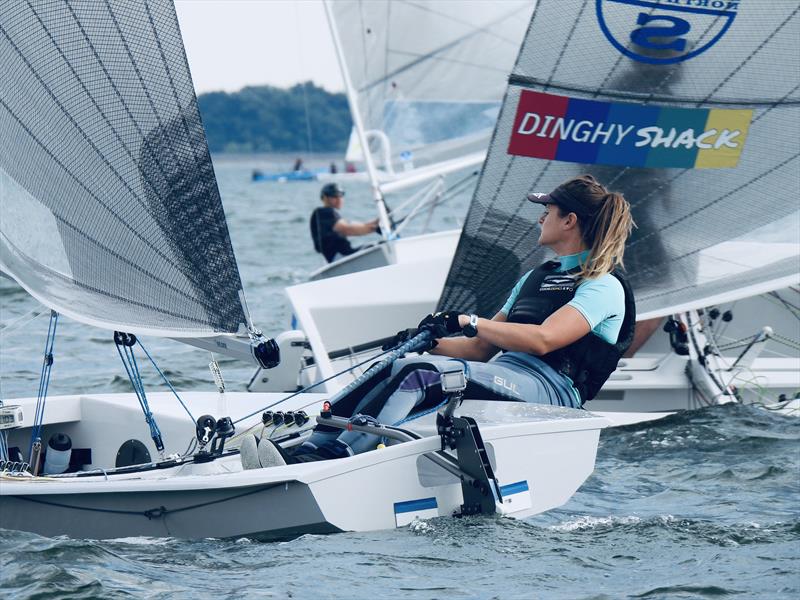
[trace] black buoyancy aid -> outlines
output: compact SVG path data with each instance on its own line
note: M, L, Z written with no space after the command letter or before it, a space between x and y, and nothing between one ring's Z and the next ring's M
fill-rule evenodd
M570 345L538 357L554 368L569 377L580 394L583 401L592 400L616 367L619 360L632 343L635 324L635 303L633 293L628 283L619 271L611 272L622 284L625 297L625 314L616 344L612 344L591 332ZM535 269L527 278L507 317L507 322L513 322L539 325L573 298L580 281L577 276L579 268L564 272L555 271L560 263L548 262Z
M318 207L313 212L310 219L310 231L315 251L322 254L328 262L332 262L337 254L344 256L350 255L356 251L352 246L347 238L333 229L337 221L341 218L337 210L327 207Z

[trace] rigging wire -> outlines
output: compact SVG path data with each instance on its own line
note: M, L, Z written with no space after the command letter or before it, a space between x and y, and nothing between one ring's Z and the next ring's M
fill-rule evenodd
M58 313L51 310L47 336L45 345L35 412L31 434L28 456L31 457L35 446L41 445L41 433L51 372L52 371L54 343L58 321ZM36 464L32 467L36 470Z
M134 347L137 341L136 336L121 332L114 332L114 338L115 346L128 376L143 412L145 420L149 427L151 436L156 448L164 459L164 445L161 433L155 418L150 409L143 383L139 370L134 351Z
M175 396L193 423L197 422L196 421L191 412L171 383L164 373L160 369L150 354L139 339L139 345L159 375Z
M774 302L775 299L781 305L796 318L800 321L800 308L787 300L780 295L777 291L774 291L764 296Z

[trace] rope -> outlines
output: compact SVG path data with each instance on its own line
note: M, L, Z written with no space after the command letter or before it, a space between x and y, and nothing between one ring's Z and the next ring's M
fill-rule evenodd
M53 362L53 351L58 319L58 313L51 311L42 365L36 406L32 430L28 456L32 455L33 449L36 442L41 442L41 432L51 371Z
M772 292L763 297L771 301L784 307L788 311L796 318L800 321L800 307L796 306L790 302L779 295L778 292Z
M773 340L784 345L797 350L800 350L800 342L797 341L779 334L773 333L771 337Z
M228 497L173 509L168 509L162 505L158 507L142 511L86 507L70 505L61 503L33 498L34 497L20 495L15 498L39 504L63 508L93 512L116 514L138 515L146 517L150 520L160 518L168 514L172 514L238 499L244 497L276 487L276 485L270 485L265 487L261 487L236 495Z
M115 345L143 412L145 420L149 427L151 436L155 444L157 450L163 455L164 451L164 445L160 430L154 417L149 407L143 383L135 356L134 347L137 341L135 336L119 332L115 332L114 337Z
M4 465L5 463L9 461L8 451L7 434L6 430L0 430L0 465ZM2 408L4 404L1 396L0 399L0 408ZM1 466L0 470L2 470Z
M800 342L773 332L768 339L800 351ZM752 336L736 340L717 346L717 350L721 351L733 349L746 346L752 342Z
M171 383L157 365L149 353L139 340L139 345L153 366L162 378L163 380L175 396L194 424L196 420Z
M717 345L717 350L721 351L733 349L745 346L749 344L752 340L752 336L736 340L725 344Z
M266 406L261 408L238 419L232 422L236 424L253 416L259 413L270 409L277 405L308 391L320 385L338 377L350 371L360 367L384 355L394 351L393 349L389 349L356 364L348 367L339 372L334 374L329 377L312 384ZM302 410L317 403L316 399L315 401L301 407L296 410Z
M354 389L373 376L370 371L378 372L408 352L416 351L428 346L432 335L426 331L405 342L349 367L329 377L304 388L271 404L242 417L234 421L234 424L238 423L288 400L319 385L357 368L384 355L388 355L359 376L328 400L332 404L348 394ZM256 429L259 424L255 424L245 431L231 438L231 442ZM301 435L315 426L297 430L297 434ZM314 401L295 410L303 410L318 402ZM268 437L270 440L279 427L275 427Z

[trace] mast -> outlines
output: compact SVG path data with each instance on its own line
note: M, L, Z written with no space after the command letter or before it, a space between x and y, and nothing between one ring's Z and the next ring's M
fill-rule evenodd
M368 175L372 189L373 195L377 208L381 234L387 241L390 237L392 229L383 195L381 191L373 158L370 152L361 116L358 108L357 95L353 87L344 57L338 32L334 22L329 0L323 0L326 14L345 86L349 106L353 121L364 156Z

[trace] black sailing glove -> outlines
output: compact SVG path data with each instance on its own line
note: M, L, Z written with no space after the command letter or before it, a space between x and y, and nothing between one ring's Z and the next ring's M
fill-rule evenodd
M418 325L418 329L430 331L434 338L440 338L457 333L461 333L461 328L458 319L460 313L457 311L445 311L427 315Z

